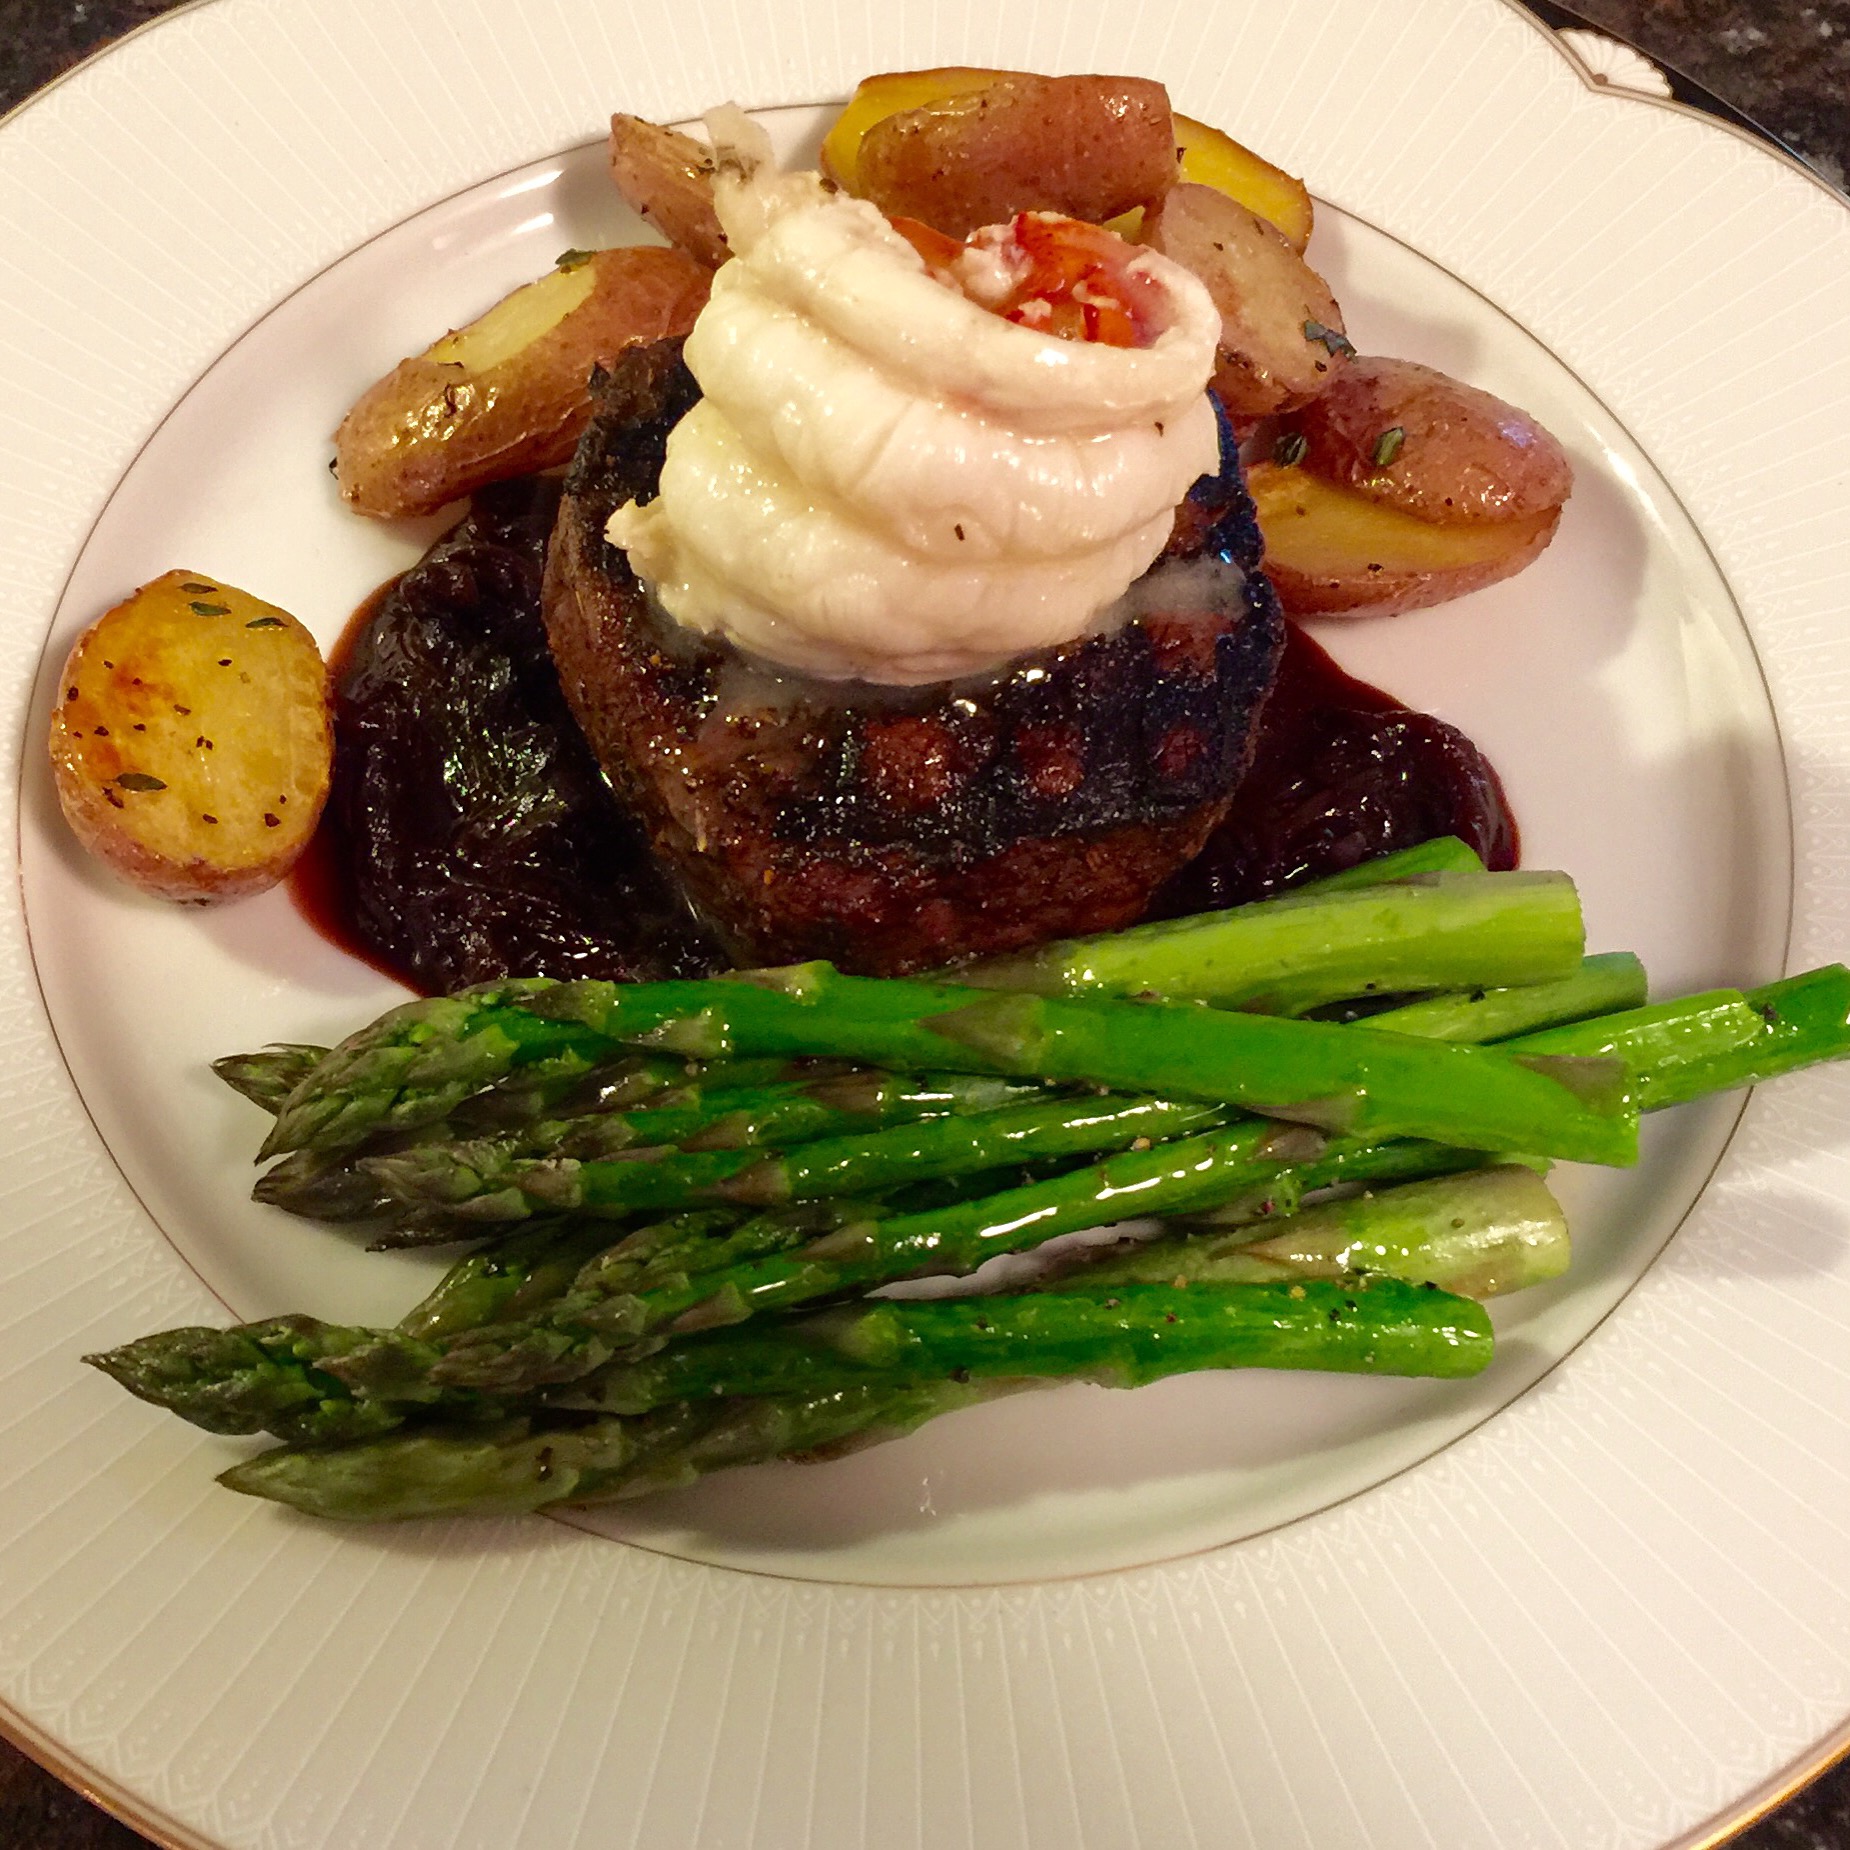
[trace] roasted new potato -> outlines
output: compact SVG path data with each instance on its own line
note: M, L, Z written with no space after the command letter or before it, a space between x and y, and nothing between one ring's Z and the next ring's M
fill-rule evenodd
M84 846L133 886L164 899L202 903L242 897L278 882L308 845L328 790L332 745L326 669L312 636L293 616L205 574L173 570L100 617L77 642L66 663L52 720L49 750L64 816Z
M712 152L693 138L629 115L617 114L611 118L609 160L613 182L627 203L673 245L713 269L725 261L730 253L714 207Z
M957 239L1025 211L1046 210L1098 223L1159 197L1176 177L1176 158L1167 93L1152 80L1085 76L1050 78L1025 75L1002 76L988 85L886 116L869 127L855 154L855 190L890 216L915 218Z
M1213 388L1237 421L1266 417L1307 404L1330 385L1353 351L1345 335L1340 310L1328 285L1275 226L1242 204L1209 187L1183 182L1144 214L1139 240L1191 270L1206 286L1223 320Z
M1519 408L1429 367L1401 359L1371 357L1358 359L1290 424L1305 442L1304 466L1313 473L1422 520L1445 524L1517 521L1561 508L1572 491L1572 470L1564 451L1550 434Z
M358 512L385 517L426 514L493 481L567 462L591 414L587 383L591 370L631 345L686 333L705 301L712 272L683 251L635 246L590 253L569 252L552 272L512 293L472 323L402 363L362 395L335 432L335 474L342 495Z
M1182 179L1215 187L1277 225L1300 252L1308 242L1312 223L1312 203L1302 183L1210 126L1173 113L1169 116L1165 155L1159 157L1153 133L1142 146L1153 177L1160 168L1165 176L1152 198L1178 176ZM1111 85L1135 80L1090 78L1055 80L975 67L946 67L932 70L884 73L864 80L827 135L822 148L822 170L849 191L881 201L863 181L860 162L862 145L875 126L906 113L936 108L1008 80L1013 82ZM1123 213L1106 215L1124 236L1136 235L1141 199ZM1056 119L1044 131L1043 143L1063 133ZM1020 177L1031 185L1037 170L1030 164ZM1024 158L1032 162L1041 150L1038 146L1024 149ZM1091 216L1066 205L1054 205L1074 216ZM1069 157L1056 147L1056 159L1063 164Z
M1288 612L1299 615L1387 615L1440 603L1506 578L1529 564L1551 541L1572 488L1572 468L1557 441L1517 408L1429 368L1396 359L1357 359L1310 405L1279 423L1248 475L1266 545L1265 568Z

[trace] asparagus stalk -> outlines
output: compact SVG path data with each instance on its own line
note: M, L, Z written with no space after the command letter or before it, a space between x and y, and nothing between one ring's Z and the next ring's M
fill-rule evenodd
M1366 861L1336 873L1297 883L1288 890L1299 895L1328 893L1431 873L1480 873L1487 870L1477 852L1457 836L1443 836Z
M433 1292L392 1331L334 1325L304 1315L270 1319L222 1330L188 1327L158 1333L86 1358L132 1393L216 1433L244 1434L266 1431L295 1442L324 1444L388 1431L414 1411L440 1409L454 1416L480 1417L501 1411L503 1401L580 1378L611 1357L614 1339L599 1321L603 1307L634 1289L685 1283L688 1265L714 1267L811 1239L839 1224L844 1214L878 1214L869 1204L829 1204L768 1214L744 1223L725 1209L686 1213L635 1231L612 1244L608 1224L562 1223L529 1231L491 1254L473 1255L453 1269Z
M1093 1251L1035 1291L1060 1295L1118 1293L1128 1288L1268 1286L1280 1291L1312 1281L1353 1286L1362 1274L1479 1298L1542 1282L1565 1272L1571 1252L1565 1218L1540 1179L1523 1167L1499 1166L1328 1203L1296 1216L1275 1236L1256 1239L1251 1228L1232 1234L1180 1234ZM914 1327L935 1329L939 1305L862 1304L789 1323L753 1324L696 1335L640 1360L615 1360L564 1392L570 1405L626 1415L709 1394L779 1394L848 1383L856 1366L888 1351L870 1332L901 1329L904 1355L928 1354L929 1342ZM964 1307L960 1315L994 1322L1004 1346L1023 1315L1010 1296L939 1301ZM955 1363L975 1373L1033 1373L1031 1368L990 1368L964 1355Z
M606 1217L715 1199L762 1205L831 1195L874 1194L925 1177L969 1174L1010 1162L1078 1155L1152 1142L1206 1128L1226 1118L1225 1108L1197 1103L1107 1096L1080 1099L1060 1098L966 1116L927 1119L859 1136L818 1139L774 1155L751 1148L690 1153L638 1152L630 1160L580 1161L571 1158L481 1163L470 1145L424 1148L410 1155L363 1159L360 1166L395 1200L481 1221L523 1219L533 1214L564 1211Z
M537 1371L556 1381L583 1377L601 1348L677 1321L698 1329L878 1283L922 1269L970 1270L993 1254L1140 1214L1226 1211L1231 1201L1247 1219L1255 1191L1277 1198L1336 1180L1399 1179L1480 1161L1470 1153L1411 1141L1326 1140L1309 1131L1249 1123L1112 1159L1088 1170L949 1208L884 1218L878 1206L841 1201L769 1214L719 1232L727 1216L687 1217L633 1233L593 1258L574 1279L576 1354L555 1340L510 1355L527 1328L476 1330L428 1363L432 1377L398 1407L490 1407L494 1392L526 1391ZM1743 1085L1812 1061L1850 1056L1850 971L1834 965L1740 996L1725 991L1585 1024L1554 1046L1568 1052L1604 1045L1634 1064L1656 1105L1691 1095L1702 1085ZM379 1332L341 1332L304 1347L311 1320L279 1320L277 1341L253 1355L253 1332L176 1331L95 1359L134 1391L207 1424L235 1417L242 1432L281 1421L281 1433L330 1436L342 1430L335 1406L353 1375L375 1394L388 1376L363 1372L383 1355L396 1365L417 1350L374 1349ZM403 1334L426 1339L451 1335L472 1318L486 1320L509 1301L494 1297L493 1283L460 1267L453 1300L439 1292ZM1301 1263L1314 1256L1291 1229L1246 1249L1251 1258L1277 1260L1287 1246ZM377 1430L382 1402L374 1399L362 1430ZM549 1287L526 1308L543 1311L552 1301ZM274 1397L252 1411L255 1393Z
M1670 1004L1601 1022L1589 1022L1528 1037L1520 1045L1534 1053L1581 1052L1608 1044L1638 1069L1640 1108L1656 1110L1712 1093L1754 1084L1803 1067L1850 1056L1850 969L1835 963L1746 992L1740 1001L1752 1019L1751 1031L1734 1038L1702 1031L1691 1018L1694 1003Z
M1636 1160L1636 1112L1627 1095L1625 1067L1617 1059L1524 1061L1493 1049L1420 1039L1375 1029L1229 1013L1211 1009L1018 995L993 997L928 1019L928 1029L1001 1070L1228 1103L1344 1133L1428 1137L1465 1146L1624 1165Z
M218 1481L233 1489L337 1520L378 1521L459 1514L517 1514L556 1504L613 1500L691 1484L712 1471L895 1438L932 1418L1005 1391L1008 1385L944 1380L906 1389L881 1384L793 1397L674 1407L639 1420L607 1418L563 1424L559 1416L517 1418L493 1427L427 1426L355 1446L274 1449L225 1472Z
M537 1416L486 1429L430 1427L338 1447L288 1447L261 1455L221 1475L226 1486L326 1516L360 1521L452 1513L502 1513L607 1500L690 1480L703 1469L767 1459L860 1434L875 1421L902 1427L977 1397L983 1381L1078 1376L1127 1387L1192 1369L1258 1366L1455 1377L1478 1373L1490 1360L1494 1338L1480 1305L1382 1277L1337 1283L1184 1288L1131 1284L1110 1297L1082 1294L871 1305L765 1334L750 1369L735 1351L732 1378L789 1384L793 1391L705 1407L684 1401L637 1420Z
M1055 1281L1056 1290L1101 1289L1129 1282L1254 1283L1377 1272L1479 1300L1546 1282L1566 1271L1572 1251L1565 1217L1539 1176L1522 1166L1492 1165L1460 1174L1372 1191L1316 1205L1288 1218L1277 1233L1255 1239L1264 1229L1249 1225L1231 1234L1182 1232L1084 1253L1076 1271Z
M570 1077L609 1060L624 1046L652 1046L706 1058L734 1055L826 1055L902 1070L930 1070L951 1063L920 1023L960 1005L953 986L847 978L819 963L735 980L627 985L523 979L488 985L449 998L406 1004L343 1042L301 1080L285 1101L263 1152L268 1156L308 1146L334 1152L355 1147L380 1128L408 1128L444 1117L463 1099L531 1071ZM1231 920L1258 910L1274 956L1285 931L1276 922L1337 911L1353 920L1342 954L1353 955L1367 935L1357 921L1401 916L1397 909L1445 907L1447 883L1506 897L1509 917L1544 921L1554 934L1556 961L1544 972L1530 965L1526 975L1567 974L1579 955L1578 909L1570 885L1557 876L1438 875L1430 890L1416 884L1281 900L1221 916ZM1371 968L1325 981L1325 996L1389 979ZM994 1072L966 1047L959 1069ZM1197 986L1179 980L1173 962L1164 979L1182 994ZM1495 974L1473 966L1465 981L1495 982ZM1287 1000L1274 971L1267 979L1277 1001ZM1571 927L1571 950L1558 943Z
M1514 987L1466 990L1433 995L1368 1016L1364 1024L1372 1029L1474 1044L1494 1043L1645 1004L1647 986L1642 963L1630 952L1595 954L1584 959L1576 971L1558 980Z
M385 1200L472 1221L518 1221L538 1212L580 1209L603 1217L712 1197L768 1202L801 1193L850 1192L862 1185L799 1191L733 1185L766 1161L766 1150L789 1144L872 1152L866 1169L887 1171L877 1188L924 1173L956 1173L975 1164L930 1164L931 1137L921 1130L878 1130L966 1116L988 1123L1008 1101L1033 1098L1042 1117L1070 1116L1082 1109L1071 1100L1049 1105L1040 1086L960 1073L911 1077L867 1071L816 1083L709 1093L689 1101L578 1121L541 1122L517 1137L454 1140L422 1134L410 1149L361 1156L351 1165ZM879 1152L921 1151L909 1170L902 1155L881 1163ZM860 1126L864 1134L830 1140L823 1133ZM953 1135L942 1144L948 1154L967 1141ZM1002 1156L1010 1153L1006 1136L992 1138ZM1110 1147L1108 1137L1075 1148Z
M1254 1366L1348 1372L1450 1376L1478 1373L1491 1357L1490 1324L1482 1310L1462 1299L1386 1277L1310 1278L1230 1285L1176 1275L1176 1282L1137 1279L1015 1295L857 1303L803 1318L692 1337L636 1364L605 1370L596 1385L596 1404L606 1411L635 1414L676 1402L712 1397L779 1396L855 1385L873 1376L906 1385L961 1371L973 1378L1078 1377L1129 1387L1190 1369Z
M1574 973L1584 952L1584 935L1577 893L1563 873L1479 873L1426 875L1305 895L1301 891L1198 916L1160 921L1100 936L1063 941L963 968L952 980L974 986L1055 996L1108 995L1208 1001L1220 1007L1291 1016L1337 1000L1371 994L1552 981Z

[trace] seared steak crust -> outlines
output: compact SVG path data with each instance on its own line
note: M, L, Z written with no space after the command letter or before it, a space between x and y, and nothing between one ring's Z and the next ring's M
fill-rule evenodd
M755 664L728 645L685 633L652 606L603 528L615 506L655 495L668 432L699 395L674 342L632 350L593 383L597 409L572 466L548 558L543 610L566 697L619 795L639 815L658 856L741 962L770 963L825 956L847 969L891 975L1062 935L1115 928L1140 916L1157 887L1199 848L1224 812L1250 757L1254 721L1272 681L1285 632L1276 600L1259 566L1260 535L1230 452L1221 478L1202 483L1178 518L1169 593L1145 598L1149 612L1111 633L1020 658L995 676L904 690L824 681ZM1210 574L1186 561L1218 558L1241 569Z

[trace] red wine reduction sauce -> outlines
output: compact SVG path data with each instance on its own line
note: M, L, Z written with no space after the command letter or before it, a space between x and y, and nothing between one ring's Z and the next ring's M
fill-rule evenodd
M1520 852L1517 828L1498 775L1480 750L1459 730L1345 673L1310 635L1291 624L1280 672L1262 718L1255 758L1229 813L1199 856L1166 887L1152 911L1157 916L1179 916L1256 899L1442 835L1456 835L1473 847L1490 869L1514 868Z
M559 695L538 613L539 566L551 517L544 490L511 483L478 499L475 512L412 571L382 587L357 610L330 657L338 707L335 785L322 826L289 882L294 902L311 927L340 949L428 994L507 973L631 977L692 974L721 965L718 953L655 872L644 843L603 782ZM1518 834L1495 770L1463 733L1344 673L1318 644L1293 625L1249 773L1229 814L1198 857L1159 894L1153 915L1174 916L1254 899L1442 834L1460 835L1495 869L1517 864Z

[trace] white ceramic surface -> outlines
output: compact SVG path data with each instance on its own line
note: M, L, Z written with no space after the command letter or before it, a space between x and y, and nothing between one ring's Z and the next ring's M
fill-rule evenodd
M379 1262L240 1201L252 1117L202 1072L228 1046L340 1032L391 992L312 940L277 896L213 916L142 905L85 868L58 833L37 751L48 695L32 664L132 583L183 562L297 608L323 634L421 542L343 516L325 476L325 434L359 385L572 245L629 235L586 144L612 105L674 118L726 94L765 108L843 93L864 69L953 61L1138 69L1308 177L1326 209L1315 246L1363 346L1431 360L1536 409L1574 450L1581 485L1556 547L1524 578L1456 607L1325 636L1348 665L1466 726L1503 766L1534 863L1576 872L1597 943L1638 948L1667 990L1842 955L1845 532L1844 206L1770 156L1673 108L1591 91L1558 47L1495 0L1057 13L968 22L813 4L629 18L563 1L492 16L413 0L292 12L221 0L120 49L0 131L0 469L7 720L22 748L23 916L0 920L16 979L0 1069L8 1221L0 1249L0 1718L69 1756L175 1840L216 1845L583 1845L1656 1843L1698 1826L1850 1713L1850 1619L1835 1571L1845 1519L1843 1076L1790 1081L1756 1098L1712 1181L1733 1105L1658 1124L1638 1175L1570 1180L1581 1246L1571 1281L1504 1308L1498 1368L1471 1388L1221 1380L1045 1394L980 1410L828 1471L762 1470L587 1525L634 1548L541 1522L334 1535L210 1487L233 1448L164 1423L74 1365L81 1350L167 1323L306 1306L337 1316L385 1315L417 1289L413 1262ZM798 147L823 118L785 106L773 126Z

